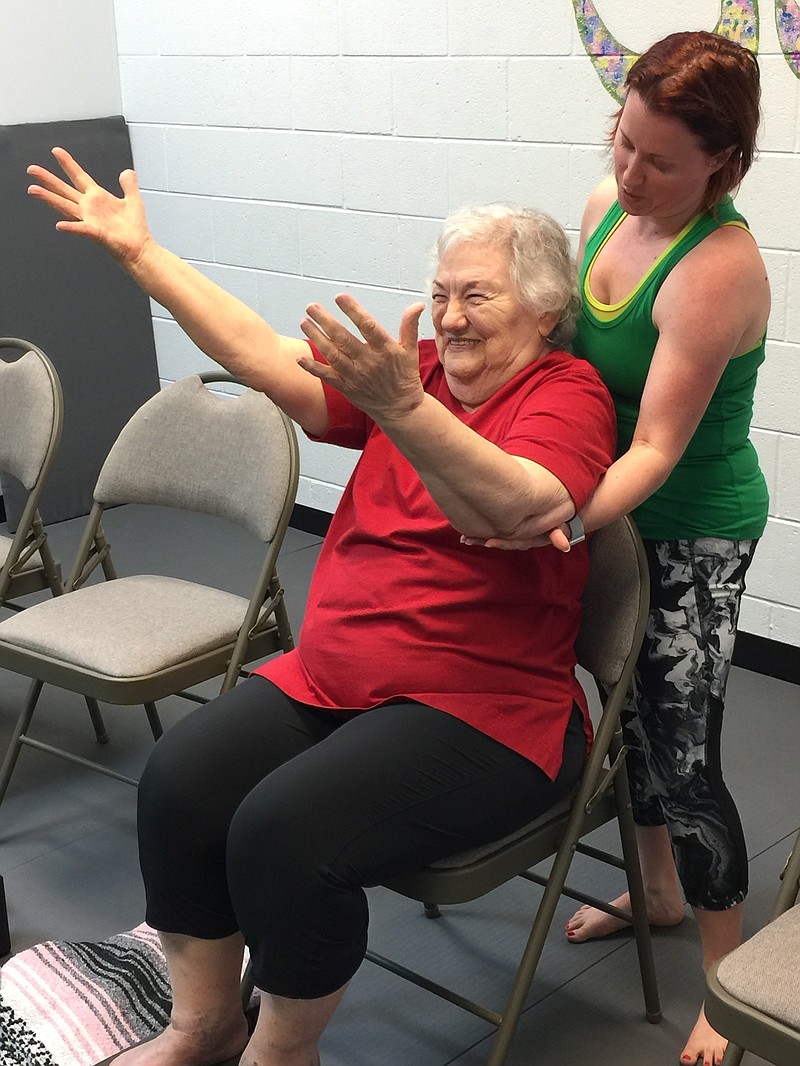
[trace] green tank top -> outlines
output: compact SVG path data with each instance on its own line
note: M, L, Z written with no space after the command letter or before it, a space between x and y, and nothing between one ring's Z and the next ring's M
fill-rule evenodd
M749 433L757 371L765 356L765 337L759 345L744 355L731 359L688 446L666 483L633 512L642 536L653 539L684 539L711 536L733 539L759 538L765 528L768 506L768 492ZM582 307L573 352L593 364L600 372L613 397L618 421L618 455L624 454L630 446L639 413L641 397L659 335L652 321L653 304L663 281L681 258L721 224L748 225L727 196L714 216L705 212L692 220L647 273L631 296L623 304L605 309L592 301L586 281L590 268L602 246L625 215L617 201L613 204L587 243L579 278Z

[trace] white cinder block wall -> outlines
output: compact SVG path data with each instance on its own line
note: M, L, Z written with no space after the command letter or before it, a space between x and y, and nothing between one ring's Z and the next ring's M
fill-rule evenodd
M305 305L313 299L330 305L336 292L351 291L387 325L396 328L402 309L419 296L427 274L427 253L442 216L465 203L505 199L532 204L550 212L575 235L587 193L605 170L604 138L615 103L602 86L581 44L572 0L445 0L435 5L426 0L225 0L115 0L123 107L154 232L162 241L260 311L279 331L296 335ZM773 5L713 0L595 0L610 32L635 52L674 29L714 29L723 7L735 15L760 6L759 52L764 84L762 152L738 199L764 251L774 293L768 357L757 394L754 435L772 492L771 519L751 572L742 629L800 647L800 79L781 51ZM300 503L323 510L333 510L355 458L344 450L304 443ZM163 310L153 305L161 377L171 381L208 363Z
M39 0L35 5L28 0L2 0L0 7L3 48L3 92L0 96L0 125L11 125L100 117L119 113L121 102L113 0L94 0L91 4L73 3L66 18L64 0ZM14 210L10 203L5 210Z

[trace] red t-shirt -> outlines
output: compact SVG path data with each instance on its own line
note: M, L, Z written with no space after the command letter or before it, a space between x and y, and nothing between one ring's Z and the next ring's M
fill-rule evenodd
M257 669L293 698L313 706L357 711L402 698L413 699L454 715L525 756L554 778L560 768L565 730L575 700L582 707L588 736L591 732L585 697L575 676L574 642L580 623L580 599L589 566L585 543L564 554L550 547L513 552L462 545L460 535L434 503L412 465L373 422L335 390L326 386L330 423L324 441L363 450L325 537L314 574L298 647ZM616 435L612 402L598 374L589 364L562 351L548 354L520 372L474 412L466 412L451 395L433 341L420 342L420 372L425 389L472 429L509 453L535 461L557 475L580 509L613 459Z

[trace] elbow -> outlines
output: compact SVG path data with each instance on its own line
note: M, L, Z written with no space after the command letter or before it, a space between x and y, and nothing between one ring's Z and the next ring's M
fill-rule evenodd
M552 528L571 517L576 512L571 502L565 510L570 513L560 517L552 511L542 512L528 512L515 516L506 515L492 519L478 519L469 523L469 528L459 528L458 532L467 539L479 541L513 541L521 538L530 539L549 532Z
M496 539L506 539L509 533L501 528L497 523L486 520L479 516L473 516L471 521L452 522L454 527L461 537L471 541L479 542Z
M643 439L634 439L631 444L630 454L638 459L644 459L645 465L648 495L660 488L666 481L679 461L682 451L668 450Z
M521 522L515 522L513 516L505 514L489 514L485 512L471 514L467 516L461 515L459 520L450 519L460 535L471 540L506 539L514 534Z

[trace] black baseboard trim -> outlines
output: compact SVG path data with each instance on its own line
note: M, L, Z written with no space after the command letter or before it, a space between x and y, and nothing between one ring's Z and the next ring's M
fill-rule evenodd
M739 631L736 641L733 660L735 666L800 685L800 648ZM327 532L333 515L304 505L295 504L289 525L297 529L323 537Z
M796 684L800 684L800 647L789 645L752 634L744 633L740 631L737 636L732 664L748 670Z
M295 503L290 520L290 527L323 537L326 535L333 514Z

